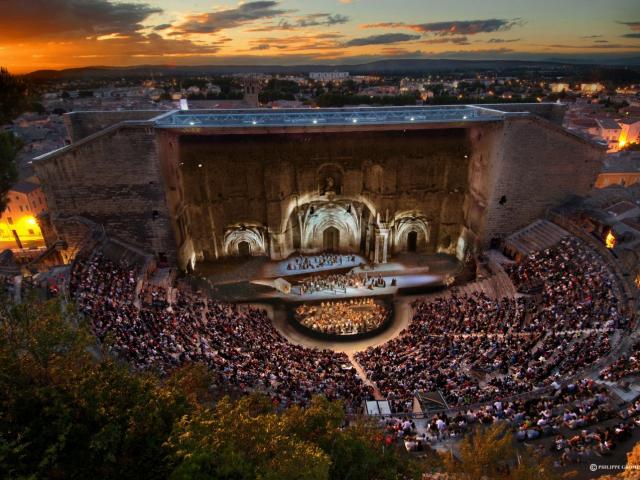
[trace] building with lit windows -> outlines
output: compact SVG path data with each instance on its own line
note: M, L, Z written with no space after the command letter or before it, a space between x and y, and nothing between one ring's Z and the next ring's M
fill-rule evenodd
M33 181L20 181L8 193L7 198L8 202L7 207L0 217L0 249L26 249L44 247L44 241L38 220L38 216L46 212L47 208L45 197L40 184Z

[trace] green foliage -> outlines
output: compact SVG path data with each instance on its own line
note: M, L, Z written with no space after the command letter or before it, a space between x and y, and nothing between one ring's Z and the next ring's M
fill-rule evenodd
M6 195L8 191L18 179L18 168L15 160L18 152L23 146L23 142L10 131L0 132L0 214L6 209L7 201Z
M512 434L504 423L495 423L488 427L477 427L473 434L466 436L459 444L459 458L446 457L445 462L448 472L461 480L475 480L481 478L488 478L498 480L555 480L559 478L547 459L542 459L532 454L524 454L516 448Z
M44 303L34 301L17 306L0 303L0 472L0 478L99 479L230 479L297 480L418 478L419 465L406 452L395 447L383 447L381 431L365 421L346 428L343 405L318 397L305 409L294 407L278 413L268 397L255 394L233 401L226 397L215 403L210 388L212 381L208 369L201 365L184 366L163 379L152 373L135 372L96 347L92 335L71 307L65 309L57 300Z
M263 90L259 94L259 102L266 103L277 100L295 100L295 95L300 92L299 86L296 82L287 80L271 79Z
M275 412L270 402L262 395L247 396L234 403L225 397L213 410L202 411L199 416L183 419L169 442L177 457L177 467L172 476L173 479L209 478L230 479L340 479L347 478L355 480L410 478L419 478L419 464L406 453L394 447L384 447L380 430L369 423L361 422L349 427L344 427L345 419L344 409L340 403L327 401L324 397L315 397L308 408L292 407L279 414Z
M10 74L6 68L0 66L0 125L8 123L14 118L28 109L30 104L29 89L27 84L21 79Z
M169 453L164 444L176 421L194 408L187 397L175 389L162 385L155 376L132 373L126 366L106 358L99 363L91 352L91 336L83 326L74 326L77 322L70 310L62 310L58 302L28 304L3 309L0 314L0 409L3 413L0 417L0 478L97 478L112 479L162 478L168 476L171 466L166 459Z

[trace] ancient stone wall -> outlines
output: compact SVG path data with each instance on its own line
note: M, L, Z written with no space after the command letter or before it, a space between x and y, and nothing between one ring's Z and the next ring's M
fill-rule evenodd
M51 223L64 240L66 218L83 217L104 226L108 234L123 239L157 255L162 254L183 268L203 259L216 259L250 249L279 259L288 255L302 243L323 245L322 232L332 225L319 223L318 208L325 209L334 222L349 226L351 238L339 237L340 246L358 247L368 255L379 255L381 237L389 239L384 249L390 253L416 248L421 251L458 253L459 258L468 245L486 249L493 238L502 238L545 214L546 209L562 203L572 194L584 194L593 186L605 151L543 119L525 114L487 123L451 125L447 128L404 129L400 126L376 126L377 131L353 129L349 131L278 133L272 131L212 132L156 128L145 121L118 123L98 132L94 130L129 117L133 112L89 112L68 117L79 124L73 136L93 135L34 162L51 212ZM548 115L560 114L558 108L547 105ZM141 118L155 116L160 112L138 112ZM309 240L309 224L317 230Z
M479 107L514 113L521 112L530 113L547 120L558 125L562 125L564 117L568 107L566 104L558 103L510 103L484 104L478 105Z
M37 175L41 180L50 210L52 222L63 238L65 223L55 219L81 216L104 226L107 234L121 238L150 252L158 254L164 253L170 261L176 258L176 248L165 198L165 186L160 172L155 131L151 128L130 126L110 130L88 142L82 142L34 163Z
M63 118L70 141L74 143L81 139L98 132L106 128L122 121L133 120L148 120L162 114L164 111L156 110L146 110L142 111L88 111L72 112L64 114Z
M572 195L585 195L593 186L603 162L605 153L603 149L570 133L533 116L509 118L504 121L499 134L495 135L491 149L490 173L486 177L490 186L483 221L473 229L481 236L481 246L488 247L492 238L502 238L544 215L547 209L566 202Z
M328 176L335 182L336 199L350 199L368 205L371 215L380 215L382 222L391 222L398 212L414 212L425 217L431 228L427 250L434 251L454 248L464 221L463 208L467 184L469 150L464 129L434 130L313 134L182 137L180 147L180 166L184 181L185 202L189 205L189 231L197 252L201 250L207 258L214 258L223 245L225 228L235 225L263 225L269 229L270 251L276 256L286 256L292 248L288 232L290 216L294 208L318 197Z

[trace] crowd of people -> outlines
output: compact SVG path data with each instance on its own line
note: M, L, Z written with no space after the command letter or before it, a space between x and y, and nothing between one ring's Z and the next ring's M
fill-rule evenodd
M318 292L327 292L335 294L340 293L347 293L347 288L365 288L372 290L375 288L386 288L388 285L386 279L380 275L370 275L367 273L359 273L352 271L344 274L314 275L303 279L298 285L300 295L311 294ZM390 281L391 286L396 286L396 280L395 278Z
M287 270L291 271L308 270L313 270L332 267L343 267L354 266L358 260L355 254L344 254L323 253L316 255L299 255L291 258L287 264Z
M370 298L358 298L340 301L327 301L316 304L302 304L296 308L296 320L301 324L315 331L327 334L344 335L353 335L372 331L382 326L389 316L389 311L384 305Z
M600 371L600 378L609 381L618 381L630 377L635 377L640 376L640 342L636 342L628 353L619 357L616 360Z
M116 264L97 253L93 258L76 260L70 279L71 291L81 310L90 319L94 334L114 352L140 369L155 369L162 373L186 362L202 362L209 366L219 385L246 391L263 391L271 396L274 402L282 406L307 403L312 395L321 393L330 398L343 399L349 412L360 408L364 400L372 395L371 389L358 376L346 355L328 350L317 350L291 344L274 329L265 311L251 308L241 311L235 305L210 300L197 295L179 292L174 302L169 304L156 298L166 294L159 286L145 291L143 298L151 298L151 303L142 300L136 292L137 278L135 269Z
M414 304L414 315L408 327L398 336L385 344L356 353L356 359L385 396L403 406L418 391L441 391L450 406L466 405L514 396L546 388L558 379L570 378L608 354L611 349L609 337L613 329L623 327L627 322L620 312L613 288L614 278L601 258L575 239L566 239L550 249L532 254L520 263L507 268L519 291L527 294L517 298L492 299L483 294L443 296L432 301L419 301Z
M565 239L552 248L534 254L506 268L520 294L515 298L493 298L481 293L461 295L451 291L439 298L418 300L413 305L414 316L402 334L382 345L355 354L355 358L398 414L409 413L417 391L440 391L455 413L434 415L423 438L416 437L414 428L404 419L388 423L396 435L405 435L412 450L429 441L465 434L470 425L509 421L521 441L556 435L553 448L567 462L578 461L592 453L608 451L638 423L640 404L618 425L603 429L587 430L617 415L606 392L591 380L576 380L585 369L593 366L611 351L611 333L628 325L618 305L613 276L602 259L576 239ZM219 385L246 391L265 391L278 405L305 404L316 393L343 400L350 411L360 410L364 400L372 398L372 388L361 380L345 354L293 345L276 331L265 311L218 302L179 289L171 302L163 288L140 283L136 269L114 263L97 252L87 258L76 259L70 277L70 292L88 318L98 339L139 369L155 369L163 373L185 362L202 362L208 365ZM371 298L299 306L296 313L299 322L318 331L346 335L375 329L387 319L388 309ZM600 371L601 379L616 380L639 373L638 342L631 353ZM326 261L339 262L328 255Z

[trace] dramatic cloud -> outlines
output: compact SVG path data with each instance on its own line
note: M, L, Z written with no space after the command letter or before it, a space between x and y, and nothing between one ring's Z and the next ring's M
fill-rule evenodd
M372 28L400 28L409 27L409 25L405 23L401 22L381 22L383 23L367 24L361 25L361 28L369 29Z
M301 17L297 22L297 26L301 27L320 26L324 25L327 26L331 26L339 24L343 24L349 21L349 17L339 14L316 13L318 14L312 14Z
M437 35L454 35L459 34L466 35L470 35L510 30L514 26L522 25L522 20L518 19L509 20L501 19L487 19L485 20L457 21L447 22L439 22L420 24L410 26L414 30L426 33L434 33Z
M640 32L640 21L637 21L627 22L620 21L617 23L628 26L631 30Z
M366 37L351 39L343 44L348 47L354 46L375 45L382 45L403 42L420 39L421 35L415 35L400 33L390 33L386 34L374 35Z
M627 38L631 38L633 39L640 38L640 21L636 21L628 22L619 21L618 23L624 25L625 25L630 28L633 32L639 32L637 33L629 33L621 35L622 37Z
M603 43L597 43L599 44L585 45L557 44L545 45L539 45L549 48L574 49L612 49L633 48L638 46L621 44Z
M439 36L454 35L473 35L481 33L487 33L510 30L512 27L524 25L524 21L518 18L509 20L507 19L497 19L459 21L436 22L417 24L398 23L390 22L363 25L362 28L407 28L422 33L431 33Z
M142 28L141 22L151 15L163 11L146 3L119 3L109 0L29 0L26 6L24 0L3 0L0 4L2 8L0 16L0 40L4 43L36 39L46 40L62 38L66 39L93 36L115 35L126 36L138 31Z
M25 1L6 0L1 4L3 8L0 18L0 42L5 48L4 61L20 65L45 65L52 67L94 63L109 64L132 64L164 59L214 57L230 39L226 38L212 38L205 42L197 42L190 39L165 38L156 32L171 28L168 24L158 25L150 30L142 24L152 15L162 11L146 3L118 2L107 0L31 0L28 7L24 7ZM33 53L26 57L17 46L6 49L5 45L27 43Z
M581 36L580 38L585 39L589 39L600 38L603 36L601 35L589 35L585 36Z
M467 45L471 44L466 36L450 36L446 37L439 37L435 38L433 37L426 39L424 43L429 45L436 44L446 44Z
M250 51L260 50L275 49L292 52L313 51L315 55L318 55L318 51L325 50L333 52L341 47L339 40L343 38L343 35L335 33L322 33L310 35L296 35L284 37L263 37L250 41Z
M488 43L496 44L509 43L517 42L521 40L522 39L516 38L518 39L504 39L496 38L492 38L488 40Z
M280 3L276 1L255 1L242 4L234 8L196 15L191 16L183 23L175 27L174 33L183 34L204 34L215 33L224 29L234 28L257 20L272 18L287 13L287 10L276 8Z
M332 26L347 23L350 19L346 16L338 14L318 13L296 17L292 19L280 19L277 23L273 23L247 30L250 32L266 32L278 30L285 31L296 30L294 29L321 26Z

